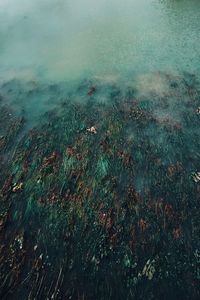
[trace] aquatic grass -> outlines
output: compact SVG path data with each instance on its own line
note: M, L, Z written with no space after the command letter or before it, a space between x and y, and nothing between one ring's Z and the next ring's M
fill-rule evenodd
M9 223L4 216L0 221L0 227L6 235L7 250L2 254L5 259L0 265L1 271L7 269L6 256L13 261L13 269L17 265L20 271L19 280L16 285L20 292L24 291L21 283L26 279L28 290L35 297L43 295L58 295L58 289L67 296L75 299L84 294L89 299L117 299L142 296L161 297L157 287L173 283L180 293L185 292L184 279L179 276L180 272L186 272L189 268L192 280L197 278L193 253L198 246L198 208L199 204L198 185L193 179L193 173L198 171L199 163L198 148L199 142L197 129L198 119L192 119L192 109L189 118L182 117L182 127L177 127L162 119L157 119L146 103L141 107L134 101L118 100L125 94L116 92L110 103L97 105L91 98L87 104L67 101L65 105L61 104L57 111L46 114L41 124L25 134L18 144L12 162L5 164L5 173L11 176L10 180L0 179L3 183L0 194L0 200L9 215ZM15 181L23 184L23 189L13 190ZM198 291L196 285L188 294L193 295ZM95 125L96 134L86 130ZM19 239L22 243L23 251L18 249ZM150 274L151 267L151 262L156 271ZM24 250L29 255L23 260ZM159 108L163 110L163 104L158 104ZM85 87L87 94L91 87ZM13 258L14 256L19 260L18 264ZM4 286L10 287L7 281ZM115 292L116 284L119 291Z
M109 163L108 159L107 159L104 157L100 157L100 158L97 162L96 172L96 176L105 177L108 173L109 167Z

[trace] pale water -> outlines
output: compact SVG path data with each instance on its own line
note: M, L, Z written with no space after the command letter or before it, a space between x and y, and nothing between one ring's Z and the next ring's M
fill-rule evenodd
M34 76L53 81L76 79L81 77L96 76L112 78L128 76L130 80L133 74L144 73L155 71L180 72L185 71L200 72L200 0L182 0L178 1L166 0L82 0L37 0L33 1L17 0L0 0L0 72L1 78L23 76L27 79Z

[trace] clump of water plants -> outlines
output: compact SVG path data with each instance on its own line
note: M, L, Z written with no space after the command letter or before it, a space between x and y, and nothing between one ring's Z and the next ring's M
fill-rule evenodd
M5 132L0 122L0 129L6 141L2 142L1 155L10 154L4 162L4 171L1 175L0 198L1 203L0 222L1 258L0 262L1 294L2 298L11 299L14 295L23 299L195 299L200 296L199 283L199 222L200 188L197 171L200 167L198 150L200 145L199 133L196 129L199 125L200 120L194 110L200 103L200 91L197 86L188 84L187 77L174 79L172 92L161 95L141 95L134 92L121 93L120 88L115 86L105 87L108 100L106 104L95 101L100 89L96 83L82 86L55 109L46 113L41 123L29 130L23 131L26 122L18 117L10 121L9 114L5 114L5 108L1 106L0 111L8 125ZM85 102L75 102L72 97L85 91ZM172 97L177 111L172 121L168 118L171 110ZM170 76L162 74L168 81L170 86L172 80ZM184 98L183 102L176 101L177 96Z

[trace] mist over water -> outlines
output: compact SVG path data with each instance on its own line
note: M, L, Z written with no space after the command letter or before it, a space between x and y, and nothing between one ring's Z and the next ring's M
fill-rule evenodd
M200 24L200 2L196 0L187 1L135 0L99 0L95 1L89 0L82 1L62 0L55 1L43 0L30 1L20 0L0 0L0 79L20 77L27 79L36 77L41 80L59 81L99 76L131 78L139 73L148 73L156 71L181 72L179 71L199 72Z
M3 104L10 104L16 112L27 120L27 128L31 127L38 122L43 114L47 111L55 108L59 109L59 103L70 98L74 102L87 102L87 89L78 89L83 82L87 85L93 84L98 86L94 101L98 103L110 103L110 90L115 85L122 90L121 100L122 102L128 88L137 92L137 98L151 98L151 104L154 103L153 115L161 119L169 117L181 122L180 111L181 111L180 102L173 96L167 108L158 107L163 96L171 94L171 87L167 78L163 74L169 74L181 83L183 73L191 73L198 77L200 73L199 55L200 43L200 2L196 0L188 1L134 0L99 0L95 1L89 0L82 1L62 0L53 1L45 0L40 1L10 0L0 1L0 82ZM184 87L180 84L179 93ZM47 86L57 84L54 88Z
M132 299L185 300L200 299L199 279L200 245L199 237L200 233L200 130L200 0L0 0L0 283L0 299L32 299L111 300Z

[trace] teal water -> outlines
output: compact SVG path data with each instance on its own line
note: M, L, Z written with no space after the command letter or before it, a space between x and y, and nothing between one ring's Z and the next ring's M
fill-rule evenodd
M28 79L35 76L47 80L60 81L88 76L112 79L126 76L130 79L133 74L161 71L180 72L184 71L199 72L200 24L200 4L198 0L183 1L159 0L115 0L81 1L64 0L50 1L45 0L39 1L8 0L0 2L0 72L1 78L18 77Z
M200 299L200 216L200 130L200 1L196 0L54 0L0 0L0 299L41 300L45 299L94 300L113 300L132 299L192 300Z

